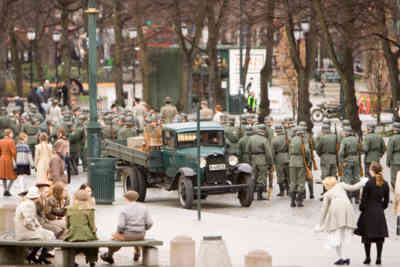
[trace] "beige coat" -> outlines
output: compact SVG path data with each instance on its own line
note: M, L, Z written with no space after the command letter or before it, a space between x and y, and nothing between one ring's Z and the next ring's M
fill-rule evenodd
M395 190L394 207L394 211L396 216L400 216L400 170L397 174L395 187L394 191Z
M44 241L56 239L55 238L54 234L50 231L43 229L38 220L37 215L36 205L33 201L29 199L24 199L19 205L16 209L15 218L14 216L15 230L16 240L46 240Z
M52 155L52 145L47 143L43 142L35 146L35 159L36 177L38 182L44 182L48 180L48 173L49 165Z
M341 183L336 184L334 187L326 192L323 197L323 204L321 209L320 230L327 232L331 232L343 227L347 227L352 229L356 229L356 217L354 209L347 196L346 191L355 191L359 190L363 187L363 183L359 182L358 184L352 185Z
M48 176L49 180L53 182L54 183L58 182L62 182L66 184L68 183L68 179L66 175L65 174L65 161L57 153L53 153L53 155L50 161L49 166Z

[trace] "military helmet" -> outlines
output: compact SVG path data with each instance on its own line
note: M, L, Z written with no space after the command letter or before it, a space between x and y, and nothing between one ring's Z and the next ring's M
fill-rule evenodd
M394 122L392 128L394 129L392 130L400 131L400 122Z
M299 124L299 126L307 128L305 127L307 127L307 123L303 121L300 121Z
M264 119L264 123L271 123L272 122L272 118L270 116L266 116Z
M349 126L350 125L350 121L346 119L347 120L343 120L342 123L343 126Z
M257 124L255 127L256 130L259 131L265 131L266 128L264 124Z
M305 128L300 126L297 126L295 129L297 135L304 134L305 134Z
M246 128L246 133L251 132L253 132L253 127L251 125L247 125Z
M127 117L126 122L127 125L131 126L135 124L135 122L134 117L130 116L131 117Z
M344 128L343 126L343 131L348 134L352 134L353 132L352 128L349 126L345 126Z

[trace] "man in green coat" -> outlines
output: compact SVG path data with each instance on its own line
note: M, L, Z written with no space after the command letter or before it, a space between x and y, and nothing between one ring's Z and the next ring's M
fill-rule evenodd
M228 155L232 155L239 156L240 153L239 148L239 142L240 138L239 131L236 127L234 127L235 118L230 118L229 121L229 126L225 128L225 144L226 152Z
M400 171L400 123L396 121L393 125L393 134L389 139L388 145L387 149L386 164L391 170L391 182L392 188L395 188L397 171Z
M160 112L161 116L161 119L165 124L170 123L174 120L175 116L178 114L177 109L173 104L172 106L172 101L171 97L167 96L164 101L165 105L161 108Z
M344 137L341 142L339 154L339 157L343 173L343 182L352 185L358 183L360 178L360 170L359 153L361 153L358 146L358 139L354 135L352 128L347 126L343 128L344 133ZM351 202L353 197L357 205L359 202L359 191L355 192L348 192L348 195Z
M102 138L105 139L109 139L111 140L115 138L115 130L113 126L112 117L113 116L109 115L104 117L104 127L102 127Z
M263 195L267 190L267 184L268 176L273 164L273 160L270 145L268 141L265 137L265 125L257 125L254 135L251 136L248 141L248 150L250 154L250 161L253 168L254 175L256 182L257 200L264 200L267 198ZM272 187L272 183L268 186Z
M289 194L289 186L290 182L289 175L289 140L287 140L283 130L283 125L276 125L275 130L276 136L273 136L271 142L271 148L277 175L277 180L279 187L280 191L278 195L279 197L283 197L285 193Z
M368 124L367 127L367 135L364 137L362 147L364 154L364 158L365 176L370 177L369 168L371 164L373 161L380 162L380 161L384 154L386 150L386 146L382 136L376 134L375 131L375 125L373 124Z
M239 141L239 148L240 162L243 163L249 163L250 165L250 154L248 150L248 145L249 139L253 134L253 130L251 126L247 126L246 131L246 135L242 137Z
M39 137L40 131L39 127L40 121L38 118L32 118L32 122L29 121L24 119L22 125L21 132L23 132L27 134L27 143L32 153L33 159L35 156L35 147L39 142Z
M77 128L72 127L70 133L69 137L70 147L70 158L71 174L74 175L79 175L78 166L80 156L81 148L84 144L84 138L83 129L80 123L74 127L76 127Z
M305 143L304 137L305 133L305 128L297 127L296 131L296 135L291 141L289 148L289 165L290 179L291 207L304 207L303 202L305 189L306 177L306 167L309 163L311 158L311 154L309 148ZM303 146L304 148L304 156L303 153Z
M118 136L118 140L123 142L127 142L127 139L130 137L136 137L137 135L137 131L135 127L134 118L132 117L128 117L126 120L126 126L119 131Z

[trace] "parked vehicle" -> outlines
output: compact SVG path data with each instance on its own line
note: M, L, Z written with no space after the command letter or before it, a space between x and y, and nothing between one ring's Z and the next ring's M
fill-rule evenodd
M317 105L317 107L311 110L311 118L313 122L321 122L325 118L331 119L332 118L338 118L342 119L341 114L342 107L341 105L333 104L322 103L322 104Z
M163 125L162 134L162 145L159 150L154 150L147 152L139 148L131 148L107 139L104 143L103 152L105 156L121 159L118 166L125 190L136 190L139 194L139 201L145 201L147 188L160 188L170 191L177 189L180 203L184 208L191 209L194 200L198 197L204 199L211 194L237 193L240 204L244 207L249 207L252 203L255 184L251 166L240 162L236 156L226 156L224 145L224 129L220 124L209 121L203 121L200 125L201 156L200 161L200 185L197 184L197 139L195 122L177 123ZM200 186L201 195L197 196L197 186Z

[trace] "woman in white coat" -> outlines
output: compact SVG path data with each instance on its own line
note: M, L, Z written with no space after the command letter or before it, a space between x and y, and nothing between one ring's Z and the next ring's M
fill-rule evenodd
M16 240L42 240L46 241L55 239L54 234L50 231L43 229L38 220L37 213L36 203L39 199L40 195L39 189L35 186L29 189L27 194L22 202L17 207L14 219L15 229L15 236ZM40 248L34 248L28 256L27 258L26 258L29 264L33 263L37 264L45 260L43 251L47 252L47 250L43 250L38 260L35 256Z
M35 163L37 183L47 183L48 181L48 174L49 164L52 156L53 148L52 150L52 145L48 143L48 137L46 133L41 133L39 139L40 139L40 143L35 147Z
M339 258L334 264L337 265L350 265L350 259L346 259L343 255L343 245L348 242L354 231L357 227L357 219L352 205L347 195L346 191L354 192L361 189L368 182L368 178L362 178L359 183L352 185L342 183L338 183L335 177L326 177L323 181L323 185L327 191L323 196L323 204L321 210L321 217L319 225L317 225L315 230L318 232L327 232L327 246L335 249Z

